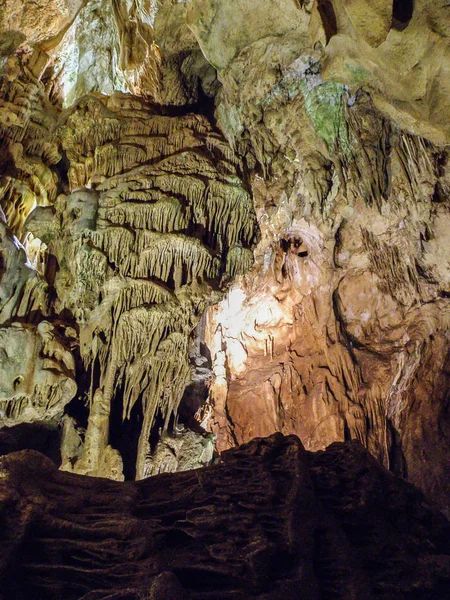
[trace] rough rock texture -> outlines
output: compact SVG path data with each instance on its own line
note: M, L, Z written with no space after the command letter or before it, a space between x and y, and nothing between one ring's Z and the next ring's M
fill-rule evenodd
M53 326L47 321L41 321L37 327L23 325L16 322L6 328L0 328L0 417L2 425L10 426L25 422L48 421L61 417L65 406L75 395L77 388L75 380L75 366L72 354L65 348Z
M1 240L0 271L0 327L4 345L33 344L38 372L15 383L19 352L6 360L5 399L13 415L20 385L26 386L28 402L54 406L50 413L25 411L19 420L44 419L50 428L60 416L62 468L84 473L127 478L203 464L211 454L212 436L205 435L195 418L214 435L218 451L275 431L298 434L308 449L322 449L335 440L358 439L388 468L414 481L445 510L449 510L450 435L448 357L450 316L449 107L450 77L449 6L442 1L280 0L186 0L5 1L0 8L0 165ZM61 345L53 357L71 356L76 373L62 361L67 385L55 405L34 388L51 339ZM257 228L252 199L262 234L254 267L198 328L201 315L251 263ZM57 376L53 369L44 367L43 382ZM179 405L182 422L189 430L176 426Z
M2 598L22 600L52 599L119 600L246 599L276 600L374 598L384 599L447 598L450 581L450 525L442 515L429 507L415 488L383 469L358 442L332 445L327 451L309 455L296 437L277 434L224 453L220 464L202 470L158 476L138 483L122 483L61 473L48 459L30 450L0 458L0 502L1 520L0 570Z
M334 440L359 439L388 467L412 479L449 511L448 463L450 435L448 361L449 325L449 224L448 119L448 105L439 92L440 68L448 74L449 45L444 22L448 9L434 3L416 3L411 20L394 5L357 3L267 2L257 6L243 0L231 9L226 3L191 2L188 21L207 57L216 65L222 86L216 98L216 117L229 140L252 168L252 189L262 234L254 269L209 318L207 337L213 363L214 376L207 405L199 416L217 436L219 450L274 431L298 434L308 449L322 449ZM224 33L235 13L241 14L230 40Z
M43 318L48 314L47 289L46 283L29 261L25 249L1 219L0 222L0 424L10 426L38 421L51 421L62 417L65 405L73 398L77 390L75 378L75 363L72 353L68 350L72 331L61 322L53 324ZM36 313L40 315L37 324L32 318Z
M44 2L40 0L33 2L24 2L20 0L5 0L2 4L0 14L0 25L2 34L1 57L7 57L18 48L25 52L30 49L42 45L50 48L61 39L61 35L65 32L77 15L85 0L52 0Z
M36 66L37 71L33 72L30 64L22 65L16 56L6 65L0 84L0 132L2 140L0 151L2 170L0 177L0 202L6 217L8 225L16 235L21 235L24 222L30 211L37 205L45 205L55 201L58 191L58 176L53 167L62 159L52 136L56 125L57 112L47 96L44 85L36 77L41 74L39 65Z
M447 251L449 241L448 208L436 199L434 190L442 185L437 164L441 153L432 155L420 174L402 166L403 144L416 149L421 139L390 137L390 192L380 205L363 196L364 179L347 180L345 190L335 181L327 199L335 204L327 215L305 216L300 180L293 185L291 195L276 207L261 206L259 212L263 239L257 251L257 267L211 315L207 334L215 371L209 403L214 407L209 427L217 435L220 449L277 431L298 434L308 449L322 449L335 440L358 438L388 467L411 478L446 505L449 497L446 474L448 461L449 426L448 401L448 352L450 308L447 283L450 272ZM255 181L255 198L265 198L258 189L262 182Z
M116 93L110 97L86 96L62 114L55 107L40 126L44 135L30 134L30 127L20 128L21 140L35 139L35 155L48 143L62 162L57 170L48 168L50 181L61 194L48 206L50 197L38 198L35 193L3 196L6 220L13 222L17 233L23 229L46 246L46 257L40 273L28 263L18 241L5 229L6 270L2 275L5 319L16 315L27 319L35 310L74 328L80 359L78 381L89 378L89 390L80 386L79 395L86 393L90 403L84 453L71 458L65 448L65 467L85 473L121 477L120 453L109 445L110 431L124 420L134 422L119 450L127 453L127 476L143 477L153 429L165 434L174 424L178 406L192 372L187 353L190 336L207 304L218 300L233 278L249 269L253 261L251 249L258 232L251 198L241 183L239 161L203 116L192 114L174 117L136 97ZM42 414L40 420L62 415L63 406L77 392L71 388L72 395L61 400L55 414ZM45 112L46 101L38 81L36 103ZM8 122L5 130L9 148L13 145L14 125ZM8 361L3 366L12 382L17 375ZM27 174L20 170L16 176L23 187ZM64 433L63 446L73 433L71 428ZM29 346L32 353L33 338L29 330ZM18 331L7 330L8 339ZM32 77L23 69L23 79ZM10 419L2 422L7 425L16 424ZM12 269L17 262L21 271ZM45 295L45 281L50 295Z

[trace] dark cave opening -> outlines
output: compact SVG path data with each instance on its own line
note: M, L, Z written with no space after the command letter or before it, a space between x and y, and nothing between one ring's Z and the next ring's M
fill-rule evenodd
M414 0L393 0L392 29L402 30L406 28L410 21L413 15L414 7Z
M325 33L326 39L327 44L333 36L337 34L337 21L335 12L332 3L328 0L319 0L318 5L318 11L320 15Z
M113 447L118 450L122 458L123 464L123 473L126 480L134 480L136 477L136 461L139 438L143 422L143 417L142 402L137 400L132 409L129 418L123 418L123 388L117 394L117 399L121 399L121 401L113 403L111 410L109 438Z

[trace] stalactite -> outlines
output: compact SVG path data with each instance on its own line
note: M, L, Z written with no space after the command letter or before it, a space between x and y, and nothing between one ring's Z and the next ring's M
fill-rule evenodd
M112 223L118 225L122 225L126 224L133 228L141 229L154 230L163 233L174 232L186 229L191 221L191 216L189 208L185 210L177 198L165 198L153 204L128 202L118 205L104 213L106 219ZM145 200L145 193L142 200ZM136 199L135 194L133 199Z
M226 262L226 267L225 271L228 277L234 278L238 275L246 273L253 262L253 256L252 252L242 246L236 245L228 251Z
M158 414L165 432L176 413L185 387L191 375L188 353L189 338L202 312L210 302L217 300L232 278L250 268L257 226L251 199L236 173L239 163L225 142L214 132L205 118L194 114L177 117L161 116L157 108L138 98L117 94L110 98L85 97L61 116L56 134L67 157L69 186L77 191L67 197L60 196L52 208L29 220L30 231L43 236L58 264L54 285L58 298L58 311L68 309L80 328L80 355L92 381L89 392L91 411L87 433L85 454L73 468L80 472L106 474L101 454L117 457L108 445L108 423L112 410L117 412L120 402L123 419L130 419L139 401L143 416L136 460L137 476L143 476L149 449L149 437ZM53 173L36 165L36 170L44 184L48 200L54 201L51 189ZM27 307L34 300L30 291Z

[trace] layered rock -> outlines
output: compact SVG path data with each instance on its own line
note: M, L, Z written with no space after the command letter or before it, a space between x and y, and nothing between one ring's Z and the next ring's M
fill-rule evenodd
M9 426L38 421L51 421L62 417L65 405L74 397L77 389L74 358L68 348L73 333L61 323L52 324L44 318L48 313L47 283L29 261L25 249L4 222L0 220L0 255L1 261L0 284L0 425ZM33 318L36 314L40 315L38 322Z
M87 97L61 116L47 136L68 162L67 187L73 194L60 194L52 206L38 206L27 219L25 229L48 248L44 277L25 263L21 272L12 272L12 260L26 262L24 250L8 250L8 265L2 280L8 310L25 317L34 309L30 299L23 309L21 286L33 288L24 295L34 300L34 282L50 281L52 292L47 313L79 329L79 351L90 380L90 412L84 459L72 460L77 471L109 475L110 465L102 453L113 458L115 472L120 458L108 445L112 406L115 420L134 419L141 432L135 453L137 477L144 475L146 458L150 453L149 438L153 428L165 434L176 418L177 408L191 374L188 356L189 338L207 304L218 299L234 277L246 271L254 261L250 248L256 239L256 225L252 201L239 180L239 164L222 138L215 133L205 118L194 114L172 118L136 97L115 95L110 98ZM22 213L7 199L3 200L11 213L23 219L31 208Z
M449 490L442 488L447 457L448 421L446 398L448 393L447 364L450 307L447 295L448 261L444 250L448 245L447 211L434 192L447 183L438 176L441 153L422 154L425 172L407 172L402 165L404 143L420 145L421 141L403 137L390 153L390 194L376 206L347 180L345 190L335 182L333 206L327 216L318 216L319 227L304 212L300 180L293 188L291 196L274 209L261 205L260 218L264 238L259 248L258 267L210 317L209 342L216 367L210 401L215 407L210 427L219 437L220 449L278 430L298 433L309 449L323 448L335 440L358 438L387 466L413 478L446 504ZM417 393L428 408L418 408ZM352 188L355 200L350 204Z
M2 145L0 155L3 167L0 179L0 203L6 216L8 224L15 234L21 235L24 222L30 211L37 205L44 205L55 201L58 190L58 176L54 168L61 159L55 140L52 138L56 124L57 111L48 98L43 84L36 77L41 74L39 65L34 65L38 71L33 73L33 66L29 63L25 66L14 56L6 65L1 81L0 118L0 131L2 138Z
M297 437L277 435L223 453L221 463L202 470L157 476L145 481L120 483L59 472L48 459L30 450L0 458L0 501L2 522L0 554L0 572L3 596L25 600L39 598L76 600L148 598L166 600L211 598L220 599L305 599L362 597L367 598L445 598L450 580L450 532L447 520L427 505L419 491L382 468L357 441L332 445L326 452L306 453Z

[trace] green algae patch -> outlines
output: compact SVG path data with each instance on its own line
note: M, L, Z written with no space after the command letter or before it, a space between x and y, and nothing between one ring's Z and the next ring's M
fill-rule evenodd
M348 158L351 153L350 142L346 120L344 99L346 94L346 89L344 85L333 82L325 82L308 90L306 84L303 84L303 92L305 103L305 109L317 135L325 141L330 151L335 151L338 149Z
M358 65L353 63L350 63L345 65L346 70L348 71L352 79L352 84L357 85L361 85L365 83L372 76L369 72Z

